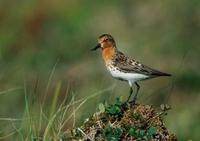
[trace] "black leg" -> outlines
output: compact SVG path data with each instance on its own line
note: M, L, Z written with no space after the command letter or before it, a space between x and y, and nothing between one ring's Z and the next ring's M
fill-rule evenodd
M129 96L127 100L128 103L133 92L132 86L131 88L130 86Z
M137 98L137 97L140 87L139 85L136 81L135 84L137 86L137 90L135 95L133 99L133 103L135 103Z

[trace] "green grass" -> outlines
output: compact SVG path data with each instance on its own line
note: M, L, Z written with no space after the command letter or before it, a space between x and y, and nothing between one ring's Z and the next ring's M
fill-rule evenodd
M0 118L1 122L3 120L8 122L12 122L12 127L13 129L8 133L4 133L4 135L1 135L0 139L9 140L13 140L11 139L22 141L41 141L39 140L47 141L51 141L63 139L63 141L66 137L65 138L66 131L75 128L76 118L76 114L80 112L80 108L90 100L95 97L113 89L113 86L110 87L90 95L86 98L84 98L76 100L75 94L71 92L71 97L69 101L67 96L70 96L69 94L66 94L66 96L62 101L60 104L58 98L60 93L61 83L60 81L56 86L53 98L52 98L50 107L48 104L50 103L43 101L45 103L37 103L39 109L35 109L34 105L31 104L31 99L32 98L28 97L26 85L24 85L24 92L25 108L23 117L19 119L9 118ZM72 128L66 129L65 125L69 124L72 122L73 123L71 127ZM37 113L34 112L37 111Z

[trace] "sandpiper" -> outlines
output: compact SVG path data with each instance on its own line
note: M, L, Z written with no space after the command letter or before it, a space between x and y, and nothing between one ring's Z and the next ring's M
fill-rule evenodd
M117 49L115 40L114 39L111 35L107 34L104 34L98 37L98 43L96 47L90 50L94 51L101 47L102 51L102 57L105 63L107 69L114 78L124 81L127 81L130 87L129 95L127 101L128 103L133 92L133 88L132 87L134 83L137 87L137 89L132 101L134 104L137 98L138 92L140 88L139 84L136 82L143 80L145 80L157 77L164 76L171 76L171 74L165 73L151 68L145 65L144 65L133 59L131 59L125 55Z

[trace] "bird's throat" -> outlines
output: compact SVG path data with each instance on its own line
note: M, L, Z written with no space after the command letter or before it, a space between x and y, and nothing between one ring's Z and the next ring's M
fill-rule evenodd
M115 48L113 47L107 47L108 48L104 48L102 51L102 57L104 60L106 64L112 61L113 58L115 54Z

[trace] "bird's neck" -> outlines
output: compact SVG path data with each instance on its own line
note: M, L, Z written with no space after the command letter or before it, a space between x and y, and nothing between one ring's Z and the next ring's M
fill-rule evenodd
M111 62L115 54L116 48L114 47L106 47L108 48L104 48L102 51L102 57L104 60L104 61L106 64Z

